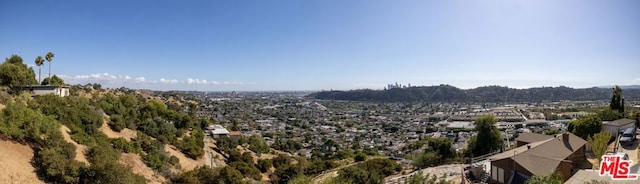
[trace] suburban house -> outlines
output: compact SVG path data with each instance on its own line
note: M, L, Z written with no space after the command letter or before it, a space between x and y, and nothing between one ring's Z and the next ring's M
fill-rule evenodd
M29 85L31 86L26 86L23 88L25 91L29 91L32 95L36 96L43 95L53 94L56 96L62 97L69 96L70 94L69 90L69 86L65 86L59 85L61 86L55 85Z
M619 119L614 121L607 122L603 122L602 130L605 131L611 132L613 138L617 137L620 131L623 131L628 128L634 128L636 127L635 120L624 118L623 119Z
M216 125L218 124L214 125L210 125L206 128L206 132L211 136L214 138L222 137L224 136L228 136L229 132L227 129L220 125Z
M519 147L489 157L491 168L489 183L498 183L521 184L531 177L539 175L543 176L551 174L557 171L562 175L563 181L565 181L581 168L585 167L586 159L585 152L587 141L571 133L565 133L554 136L536 135L532 135L529 133L523 133L518 143Z

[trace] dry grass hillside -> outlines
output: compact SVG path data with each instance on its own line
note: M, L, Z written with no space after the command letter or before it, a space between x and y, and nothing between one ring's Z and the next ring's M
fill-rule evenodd
M76 152L75 160L89 164L89 163L85 155L87 148L85 145L79 144L73 140L72 141L71 137L69 133L72 131L67 127L65 125L61 125L60 131L61 131L65 141L66 141L74 145L76 148L75 152Z
M123 153L118 162L128 167L131 167L133 173L143 176L144 178L148 180L148 183L155 183L157 184L166 182L166 178L162 177L164 176L159 175L151 169L151 168L144 164L140 155L131 153Z
M14 183L18 184L27 183L44 183L43 181L39 180L36 174L36 169L32 166L31 161L34 156L34 152L29 146L13 142L12 141L0 140L0 183Z
M132 141L130 140L137 137L137 132L133 130L126 128L123 129L119 132L113 131L107 124L107 120L109 119L109 115L108 117L105 113L102 126L101 125L100 130L110 138L123 138L127 140L128 141Z

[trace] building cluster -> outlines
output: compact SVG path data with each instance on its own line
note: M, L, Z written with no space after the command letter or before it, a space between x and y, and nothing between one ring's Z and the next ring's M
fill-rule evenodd
M492 115L498 121L496 124L504 140L503 152L488 156L481 165L472 167L476 177L490 183L518 183L534 176L548 174L550 170L562 173L563 181L569 181L573 175L589 167L585 154L590 151L586 140L566 132L567 124L574 118L592 114L588 107L602 107L603 102L563 102L520 104L474 103L378 103L367 102L321 101L309 99L302 92L289 94L285 93L224 93L192 94L189 98L199 102L199 116L207 117L217 124L206 128L211 137L241 135L245 136L260 135L271 145L284 141L293 141L301 144L301 149L289 150L290 154L309 157L318 149L335 151L368 149L377 150L380 154L398 158L405 158L424 149L424 147L411 147L412 143L428 138L443 138L450 139L456 151L462 152L467 148L472 136L476 135L475 120L481 116ZM623 119L604 123L603 130L611 131L614 136L625 129L636 125L634 120ZM544 135L550 132L556 132L552 135Z

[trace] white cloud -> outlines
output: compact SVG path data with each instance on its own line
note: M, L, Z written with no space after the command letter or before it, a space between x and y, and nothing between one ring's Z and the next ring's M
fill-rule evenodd
M173 84L178 83L178 80L174 79L170 79L160 78L159 82L162 83L168 83Z
M634 78L634 83L640 83L640 78L636 78L635 80Z
M187 84L210 84L206 81L208 80L204 80L196 79L188 78L187 80Z
M135 81L138 82L145 82L145 77L139 77L135 78Z
M108 73L97 73L93 74L71 75L57 75L60 77L68 84L77 84L98 83L108 87L129 87L134 88L157 89L169 89L173 88L180 89L210 89L205 86L227 85L228 86L235 85L254 84L256 83L234 82L226 81L222 82L213 80L209 80L193 78L188 78L185 80L172 79L163 77L156 80L149 79L142 76L134 77L127 75L116 75Z

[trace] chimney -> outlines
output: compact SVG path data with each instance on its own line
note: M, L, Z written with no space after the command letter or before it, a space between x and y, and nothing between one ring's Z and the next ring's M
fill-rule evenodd
M527 144L527 149L530 149L531 147L531 145Z
M563 133L562 136L562 140L565 142L569 142L569 134L567 133Z

